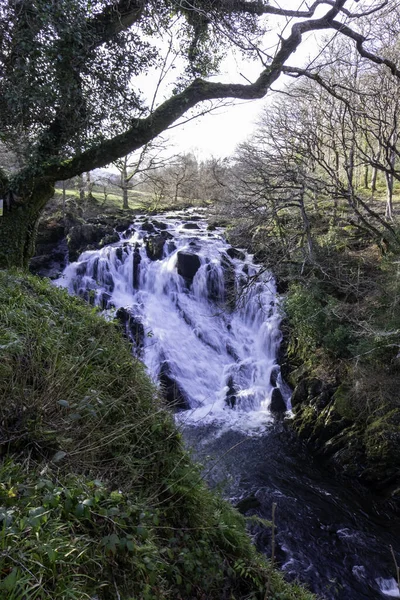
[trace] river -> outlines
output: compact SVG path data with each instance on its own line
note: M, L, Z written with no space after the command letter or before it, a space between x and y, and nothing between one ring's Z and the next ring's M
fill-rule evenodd
M228 246L222 229L209 230L202 211L191 210L184 214L169 213L149 218L138 216L130 229L121 234L120 242L96 251L88 251L67 267L57 284L103 308L106 317L113 317L116 312L133 344L134 352L144 361L153 380L161 383L169 404L174 406L176 421L194 455L204 466L204 476L246 514L271 519L272 504L276 504L276 561L289 579L298 579L325 600L358 600L400 597L394 576L395 572L390 546L400 553L400 526L392 515L381 512L379 498L366 490L336 479L311 457L291 433L284 420L290 418L290 390L281 377L277 357L281 340L279 299L272 274L262 270L246 252ZM251 532L259 549L270 556L271 550L270 529L255 524Z

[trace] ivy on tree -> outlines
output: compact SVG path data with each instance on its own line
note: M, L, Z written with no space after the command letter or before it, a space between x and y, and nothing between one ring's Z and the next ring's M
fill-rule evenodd
M44 207L53 194L55 183L108 164L147 144L189 110L201 102L219 99L251 99L263 97L279 77L306 34L312 31L331 30L354 40L358 51L374 62L387 65L395 76L400 76L396 65L388 59L379 57L363 47L365 40L357 28L359 13L349 13L349 0L317 0L307 9L292 10L278 8L263 0L65 0L57 3L46 0L5 0L0 7L0 141L17 156L19 167L15 172L0 171L0 197L4 199L4 211L0 225L0 267L25 266L33 250L37 222ZM158 106L148 106L135 84L135 77L162 63L162 38L172 28L179 40L177 52L181 56L183 66L177 77L175 91ZM232 47L260 63L261 75L252 83L219 83L213 75L217 75L221 59ZM292 18L289 28L284 22L280 37L273 28L266 37L269 15ZM386 2L370 2L367 13L380 13ZM271 56L269 47L276 42L276 48Z

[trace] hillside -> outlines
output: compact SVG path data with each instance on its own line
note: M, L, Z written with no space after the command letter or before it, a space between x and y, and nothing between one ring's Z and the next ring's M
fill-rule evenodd
M245 531L245 520L225 502L207 490L196 466L192 463L170 416L164 409L140 362L133 359L117 325L104 321L94 310L43 281L19 272L0 271L1 320L0 369L1 452L1 568L0 591L5 600L86 598L151 600L168 598L181 599L250 599L311 600L312 596L295 585L285 584L264 558L257 554Z

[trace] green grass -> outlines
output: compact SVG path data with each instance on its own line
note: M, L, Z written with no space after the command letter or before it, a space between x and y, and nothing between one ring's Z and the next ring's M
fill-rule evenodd
M312 595L295 585L288 585L255 550L246 533L244 518L204 485L198 468L192 463L170 416L164 409L141 363L132 358L128 344L115 324L105 322L91 307L40 280L22 273L2 271L0 275L0 595L3 600L50 600L94 598L117 600L195 599L208 600L311 600ZM268 582L272 591L266 594Z
M107 199L105 200L103 191L95 188L92 192L92 196L99 202L99 205L109 208L122 208L123 201L122 197L122 193L115 189L111 192L107 192ZM151 200L149 196L142 192L138 192L129 192L128 196L129 208L136 210L142 209L146 201ZM77 190L65 189L66 199L79 200L79 193ZM61 198L64 191L60 188L56 188L54 193Z

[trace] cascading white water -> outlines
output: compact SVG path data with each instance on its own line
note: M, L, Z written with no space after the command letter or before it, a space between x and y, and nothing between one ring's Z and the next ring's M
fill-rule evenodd
M129 238L100 250L84 252L75 263L70 264L56 284L67 288L71 293L83 296L104 308L125 308L124 314L131 324L131 334L152 378L172 388L178 403L192 409L184 413L184 419L212 420L219 418L248 427L271 421L270 405L273 392L283 404L282 395L288 403L288 395L280 379L277 353L281 339L275 282L269 273L262 273L249 256L230 247L224 239L221 230L212 233L207 230L207 223L194 215L188 224L172 213L152 222L140 220L133 224Z

